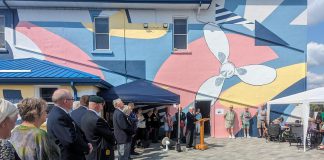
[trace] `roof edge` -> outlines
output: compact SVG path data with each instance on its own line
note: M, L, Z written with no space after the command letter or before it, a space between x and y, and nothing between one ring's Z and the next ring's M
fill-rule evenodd
M70 0L44 0L46 1L40 0L7 0L6 3L12 8L37 8L35 7L42 8L123 8L146 9L195 9L199 8L204 9L208 9L211 4L212 0L159 0L155 1L143 0L123 0L125 1L117 0L97 0L93 1L89 0L80 0L76 1Z

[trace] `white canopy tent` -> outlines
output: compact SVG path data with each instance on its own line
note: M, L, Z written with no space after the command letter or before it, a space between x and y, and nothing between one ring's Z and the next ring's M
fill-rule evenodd
M303 131L304 131L303 135L304 151L306 151L306 138L308 126L308 122L310 109L310 104L313 104L324 103L324 87L320 87L322 88L318 88L299 93L285 97L284 97L270 101L267 104L267 115L269 116L270 114L270 108L272 104L300 104L303 106L304 110L303 119ZM268 124L269 122L269 118L268 119Z

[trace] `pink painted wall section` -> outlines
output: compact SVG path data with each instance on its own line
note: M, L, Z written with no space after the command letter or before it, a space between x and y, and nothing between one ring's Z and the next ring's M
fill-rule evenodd
M202 83L210 77L216 74L219 74L219 70L220 64L208 48L204 38L201 38L189 44L189 49L193 54L174 54L169 57L163 64L156 75L154 81L172 86L175 86L180 88L184 88L190 92L179 89L169 88L169 90L176 93L180 95L180 104L183 108L187 106L194 101L196 93Z
M236 67L241 67L246 65L255 64L259 64L276 59L277 58L279 57L277 55L270 47L266 46L255 46L255 39L241 35L237 34L226 34L227 38L228 38L229 44L230 53L229 60L234 63Z
M213 112L211 111L211 120L215 121L213 123L214 125L212 129L213 129L213 132L211 132L211 136L217 138L221 138L228 137L228 134L225 127L224 115L216 115L215 113L215 109L224 109L224 113L225 113L229 110L227 107L223 107L219 102L215 102L217 103L211 108L213 108ZM236 134L241 130L242 126L240 118L241 113L244 112L244 108L234 108L234 111L236 114L235 122L234 127L234 134ZM252 116L255 116L257 109L255 108L249 108L249 110Z
M31 23L27 22L19 22L16 28L16 30L30 38L34 43L38 45L39 49L41 50L43 54L58 57L63 59L67 59L69 61L73 61L94 67L96 68L91 68L81 65L69 62L64 61L54 58L49 57L45 57L45 59L54 63L61 65L79 70L93 74L99 76L104 80L104 75L100 69L94 69L99 67L94 63L90 61L92 59L88 55L79 48L72 43L61 37L41 27L39 27Z

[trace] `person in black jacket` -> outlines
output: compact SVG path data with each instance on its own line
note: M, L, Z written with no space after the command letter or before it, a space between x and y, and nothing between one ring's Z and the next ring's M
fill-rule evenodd
M72 109L73 101L72 94L68 90L64 89L57 89L53 94L52 99L55 105L48 115L47 128L48 135L51 137L60 148L61 152L61 160L84 160L86 154L90 153L93 149L91 143L88 143L84 134L82 131L69 115L69 111Z
M187 120L186 131L186 148L189 148L193 147L193 139L195 128L195 122L196 120L194 110L195 110L194 107L189 107L189 111L186 116Z
M85 134L87 138L87 139L93 146L94 150L88 155L86 157L87 160L114 160L114 153L113 146L115 141L112 129L109 127L107 121L100 117L100 113L103 109L104 102L103 98L102 98L98 96L90 96L89 101L89 108L84 115L81 120L81 128Z
M137 125L138 119L136 113L134 112L135 104L133 103L128 103L128 107L126 113L125 113L125 109L124 108L124 113L129 117L128 118L129 122L130 122L134 132L135 133L137 133ZM139 153L135 151L135 148L136 142L138 138L135 134L132 135L131 146L131 155L139 155Z
M152 137L151 135L152 139L152 143L158 143L158 139L160 126L160 118L158 112L159 111L155 108L154 107L153 112L151 116L150 115L151 123L152 133L151 131Z
M113 101L113 106L114 104L115 110L113 115L113 119L114 133L117 143L118 155L119 155L118 159L121 160L128 160L130 156L131 146L131 137L134 133L134 131L126 115L126 114L123 113L124 105L124 104L121 99L117 99Z
M81 119L88 109L89 101L89 95L83 95L80 99L80 107L76 109L71 112L71 118L76 122L79 127L81 126Z

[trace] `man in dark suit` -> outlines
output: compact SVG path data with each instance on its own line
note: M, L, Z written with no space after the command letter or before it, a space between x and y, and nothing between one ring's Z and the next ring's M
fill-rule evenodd
M75 123L68 113L72 109L73 101L74 100L71 93L65 89L57 89L53 94L52 99L55 105L48 115L47 126L47 131L50 138L54 140L56 144L60 147L61 153L61 160L84 160L86 155L92 151L92 147L91 143L88 143L84 134L79 127Z
M71 114L72 119L76 122L79 127L81 126L81 119L88 109L89 101L89 96L87 95L83 95L80 99L80 107L72 111Z
M104 101L104 99L98 96L90 96L89 101L89 109L84 115L81 120L81 128L84 132L86 136L88 141L92 143L94 150L88 155L86 157L87 160L114 160L114 152L113 148L114 142L114 137L112 129L108 126L108 123L104 119L100 117L100 113L103 109Z
M189 111L186 116L187 120L186 131L186 148L189 148L193 147L193 139L195 128L195 120L196 122L194 111L194 107L189 107Z
M114 133L117 143L118 155L119 155L118 159L121 160L127 160L130 158L131 144L131 136L132 136L134 132L132 127L131 124L127 118L127 116L123 113L124 105L124 104L121 99L117 99L113 101L113 106L114 104L115 110L113 115L113 119Z

